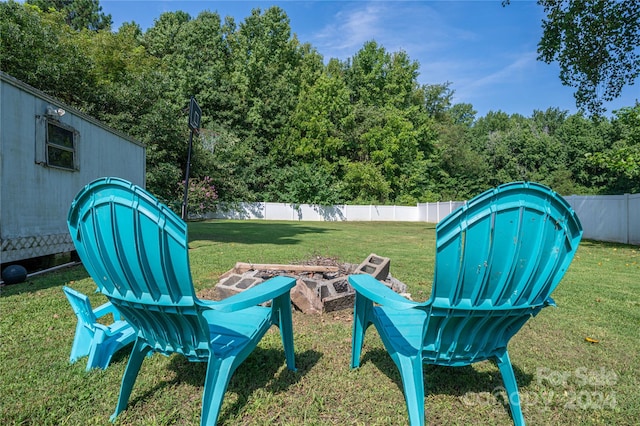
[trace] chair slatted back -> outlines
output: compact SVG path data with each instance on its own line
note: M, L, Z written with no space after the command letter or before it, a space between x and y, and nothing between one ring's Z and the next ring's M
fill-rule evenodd
M208 356L208 327L205 321L200 317L189 265L186 224L173 212L139 187L118 178L103 178L89 184L76 196L69 213L68 222L71 235L79 255L91 276L96 278L98 287L118 309L128 322L138 329L147 342L158 352L166 353L179 352L193 360Z
M531 315L535 315L543 308L572 261L582 235L582 228L576 215L567 202L547 187L533 183L518 182L503 185L479 195L444 219L436 228L436 263L430 308L430 318L425 328L425 358L433 357L446 364L486 358L506 343L518 331Z
M88 297L85 295L69 287L64 286L63 290L76 316L82 323L84 327L86 327L92 331L95 331L95 323L97 322L97 318L94 312Z

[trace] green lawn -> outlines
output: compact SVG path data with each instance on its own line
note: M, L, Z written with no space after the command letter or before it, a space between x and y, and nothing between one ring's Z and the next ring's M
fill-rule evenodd
M632 425L640 418L640 255L639 247L583 241L571 268L553 295L559 307L545 309L511 340L510 353L520 388L525 418L530 425L565 424ZM372 327L366 337L361 369L350 371L351 311L341 311L317 316L293 313L297 372L287 371L278 332L274 327L231 379L219 421L226 425L406 425L407 415L398 373ZM126 349L115 356L108 370L85 373L86 358L70 366L68 360L76 319L60 287L66 284L90 295L95 307L106 299L94 292L95 286L81 266L33 277L25 283L3 287L0 299L0 418L3 425L64 425L107 424L115 405L128 355ZM202 294L215 285L219 275L233 267L236 262L271 263L299 263L315 256L334 257L349 263L359 263L371 252L391 259L391 274L407 284L414 300L427 299L433 272L435 225L422 223L211 221L190 224L190 256L195 289ZM144 362L131 397L129 408L118 417L117 425L198 425L206 364L189 363L183 357L155 355ZM426 424L511 424L498 369L487 362L464 368L425 367ZM587 343L586 337L596 339L599 343Z

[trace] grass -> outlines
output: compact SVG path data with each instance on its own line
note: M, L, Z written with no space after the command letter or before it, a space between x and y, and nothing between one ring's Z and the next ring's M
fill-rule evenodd
M525 418L529 424L635 425L640 415L640 392L637 372L640 368L640 248L583 240L571 268L553 295L559 307L545 309L512 339L509 348L519 384ZM395 425L408 423L399 375L373 328L367 333L361 369L349 370L352 312L341 311L315 316L293 313L297 372L287 371L277 329L273 328L231 379L219 421L223 425ZM93 293L95 286L81 266L34 277L24 283L3 287L0 299L0 417L5 425L104 425L115 407L120 382L128 357L126 349L115 356L108 370L85 372L86 360L69 365L68 358L75 327L75 317L60 288L64 283L90 295L94 306L104 301L103 296ZM411 223L213 221L190 224L190 257L195 288L202 293L217 283L217 277L238 262L291 263L317 256L336 257L345 262L359 263L371 252L391 259L391 274L407 284L415 301L428 298L433 271L435 232L434 225ZM190 363L180 356L164 357L157 355L145 360L126 411L117 418L118 425L199 424L205 365ZM425 367L426 405L426 424L511 424L498 369L491 363L485 362L462 368ZM596 339L600 343L588 343L586 337Z

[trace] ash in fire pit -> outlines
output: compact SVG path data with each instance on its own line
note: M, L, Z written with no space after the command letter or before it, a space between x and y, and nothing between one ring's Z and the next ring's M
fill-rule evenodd
M344 263L339 263L333 259L317 257L304 264L286 265L237 263L234 268L221 276L220 281L215 288L216 298L223 299L257 285L273 276L284 275L292 276L297 278L296 286L291 290L291 300L295 307L305 313L321 313L353 308L355 292L348 282L348 275L356 273L366 273L372 275L397 293L406 294L406 285L393 277L389 274L390 264L390 259L371 254L359 265Z

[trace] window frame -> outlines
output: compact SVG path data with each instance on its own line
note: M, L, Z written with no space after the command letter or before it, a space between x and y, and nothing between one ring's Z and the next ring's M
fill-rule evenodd
M69 171L78 171L78 154L77 149L79 134L73 127L64 124L52 119L46 119L45 128L45 133L44 156L45 162L48 167ZM56 127L71 134L71 147L59 144L51 140L52 136L50 133L50 126ZM59 151L70 152L72 157L72 164L68 166L55 163L51 161L50 154L50 149Z

